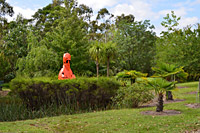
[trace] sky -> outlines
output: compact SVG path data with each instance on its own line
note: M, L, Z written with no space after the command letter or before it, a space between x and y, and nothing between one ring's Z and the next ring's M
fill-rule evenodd
M154 25L156 34L159 35L162 30L166 30L161 26L161 22L165 19L162 18L165 17L167 13L174 11L176 16L181 18L180 22L179 23L179 28L182 28L187 26L188 25L193 25L197 23L200 23L200 0L78 0L78 4L84 4L92 8L94 12L95 13L96 13L102 8L106 8L108 9L110 13L114 14L115 16L120 15L123 13L127 15L131 14L135 16L135 20L139 21L150 20L150 23ZM42 8L46 6L51 3L52 3L52 0L6 0L10 5L14 7L15 14L13 18L8 18L8 20L13 20L19 13L21 14L26 18L31 18L31 17L37 10Z

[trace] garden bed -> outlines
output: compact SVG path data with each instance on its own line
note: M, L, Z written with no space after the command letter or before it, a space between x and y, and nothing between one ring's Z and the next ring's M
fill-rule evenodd
M173 100L164 100L164 104L167 104L172 103L186 101L183 99L175 99ZM157 101L154 100L153 102L146 104L145 104L139 107L152 107L156 106L157 102Z
M4 96L2 97L9 95L7 94L11 91L0 91L0 96Z
M192 108L196 108L194 109L200 108L200 103L193 103L189 104L186 104L187 107Z
M152 116L156 115L163 116L163 115L167 116L172 115L177 115L182 113L180 111L172 110L165 110L161 112L151 111L145 111L141 112L141 114L146 115L154 115Z

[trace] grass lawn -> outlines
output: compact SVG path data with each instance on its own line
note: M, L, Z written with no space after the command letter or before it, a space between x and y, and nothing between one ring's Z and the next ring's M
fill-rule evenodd
M187 94L188 92L192 92L197 91L198 82L190 82L188 83L177 84L180 88L173 91L174 99L185 99L185 101L175 103L165 104L164 106L164 110L176 110L181 112L181 114L172 116L157 116L143 115L139 112L150 110L155 110L156 107L151 107L130 109L126 109L112 110L96 112L80 114L70 115L65 115L54 117L45 118L32 120L21 121L7 122L0 122L0 132L71 132L89 132L93 133L98 132L152 132L159 133L168 132L173 133L189 131L191 132L200 131L200 108L196 109L189 108L184 104L193 103L197 103L196 94Z

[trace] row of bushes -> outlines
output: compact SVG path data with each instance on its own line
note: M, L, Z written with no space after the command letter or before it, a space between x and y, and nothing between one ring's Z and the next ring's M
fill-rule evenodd
M127 84L124 86L114 79L102 77L98 78L83 78L85 77L71 80L60 80L48 78L35 78L31 79L19 78L12 80L10 84L11 92L7 97L0 97L0 121L10 121L31 119L44 117L55 116L63 114L72 114L76 113L89 112L93 110L99 110L113 108L127 108L137 107L146 102L152 100L153 96L150 90L143 85L144 84L135 83L132 85Z
M111 78L108 78L103 77L99 78L80 78L69 80L59 80L44 78L40 79L36 78L30 79L21 78L17 78L11 81L10 85L11 89L11 92L18 95L22 100L24 104L32 109L39 109L41 106L46 105L51 105L51 103L55 103L58 105L63 104L68 106L66 107L72 106L78 109L78 110L82 109L86 109L105 108L109 105L111 104L111 97L115 96L120 86L119 82Z

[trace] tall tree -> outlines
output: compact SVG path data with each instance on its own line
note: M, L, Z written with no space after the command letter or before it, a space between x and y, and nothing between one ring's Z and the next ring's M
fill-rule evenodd
M11 75L9 76L5 75L5 77L9 77L13 78L15 76L16 68L16 63L19 57L20 58L25 57L28 53L27 47L28 48L27 40L27 36L30 29L30 27L26 24L28 24L28 20L25 19L21 16L23 15L18 15L16 19L16 21L11 21L8 26L8 27L4 32L6 33L3 38L3 42L5 42L0 46L2 47L1 51L6 57L10 67L8 75Z
M32 20L35 24L35 28L37 29L34 29L40 31L40 34L43 38L44 36L47 32L51 32L53 29L54 28L58 25L59 21L60 18L64 17L65 8L62 6L60 6L64 3L63 0L54 0L53 3L50 4L46 6L41 9L38 9L37 13L36 11L35 13L32 17L34 18Z
M44 39L43 40L44 44L46 45L48 49L52 49L56 54L57 52L58 57L60 57L59 61L59 65L62 66L62 57L64 53L68 52L70 53L72 57L72 61L71 68L72 68L74 73L80 73L78 74L84 73L84 69L88 70L88 66L87 61L89 57L87 53L88 47L88 41L86 37L87 33L86 27L86 23L83 20L83 18L79 17L77 11L77 6L75 1L69 2L71 1L65 1L65 8L64 12L62 12L64 16L68 16L67 18L63 17L59 19L59 21L58 26L51 31L52 32L47 32Z
M115 22L116 26L119 27L121 22L124 23L121 21L125 21L127 23L133 23L135 19L135 17L131 14L127 15L123 14L121 16L117 16Z
M12 17L14 13L13 7L8 3L7 4L6 0L0 0L0 42L1 44L1 40L3 36L3 29L4 31L7 27L8 25L7 18L6 20L5 15L8 15Z
M149 20L142 21L138 22L133 22L133 19L130 23L129 21L130 21L129 17L126 18L129 20L123 19L118 23L117 33L116 31L115 37L115 41L119 50L117 51L119 51L118 55L120 55L118 58L118 66L122 69L131 70L135 70L144 72L149 73L151 70L152 65L153 67L153 62L155 54L155 43L156 39L155 32L151 31L154 27L155 26L151 25Z
M6 0L0 0L0 17L1 17L7 14L10 16L12 16L14 13L13 7L8 3L7 4Z
M185 71L189 74L189 78L194 78L198 79L199 76L200 78L199 68L200 64L199 63L199 54L200 54L198 50L195 50L200 48L199 41L200 43L199 35L200 27L199 29L198 24L194 27L188 26L183 29L179 29L177 28L178 22L180 19L180 17L177 17L172 11L171 15L167 14L162 23L163 26L167 28L167 31L163 32L162 32L161 36L156 42L156 46L157 52L156 57L158 62L164 62L178 66L183 66Z
M96 64L96 68L97 78L99 75L99 63L101 58L100 54L101 56L102 48L101 44L97 41L93 44L92 45L89 50L89 53L93 60L95 60Z
M109 72L110 64L110 60L114 58L117 52L116 44L114 42L110 41L109 42L103 43L102 44L102 54L107 63L107 77L109 77Z

